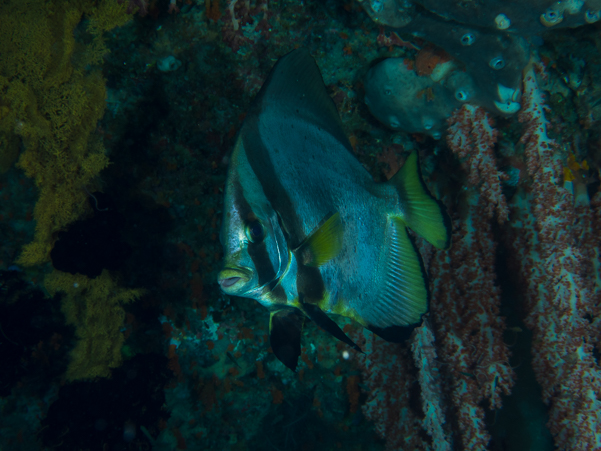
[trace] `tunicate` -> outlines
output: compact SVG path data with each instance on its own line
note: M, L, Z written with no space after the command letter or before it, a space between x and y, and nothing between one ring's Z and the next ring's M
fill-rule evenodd
M495 22L497 29L502 30L508 29L511 23L510 19L504 14L500 14L496 16L495 21Z
M433 119L429 118L424 118L422 124L423 122L423 126L424 130L430 130L433 128L434 124L435 123Z
M471 33L466 33L460 38L461 45L465 46L469 46L473 44L475 40L475 36Z
M498 56L490 60L489 65L492 69L497 70L499 70L505 67L505 62L503 58L504 57Z
M590 24L597 22L600 18L601 16L600 11L596 10L587 10L585 13L585 21Z
M499 100L494 100L494 104L497 110L503 114L510 115L515 113L520 110L520 105L519 101L520 97L520 90L508 87L501 84L497 84L497 92Z
M520 110L520 103L518 102L499 102L495 100L494 104L498 111L504 114L509 115L513 114Z
M563 21L563 15L557 10L549 7L545 13L540 16L540 20L543 25L547 27L551 27L558 24Z
M459 89L455 91L455 97L458 101L462 102L466 102L469 100L470 96L469 92L465 90L461 89Z

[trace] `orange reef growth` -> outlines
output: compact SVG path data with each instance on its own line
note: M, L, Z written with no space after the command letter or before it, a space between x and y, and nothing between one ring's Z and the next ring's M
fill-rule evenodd
M428 45L419 51L416 56L415 63L415 70L420 76L431 75L437 66L453 59L444 50Z

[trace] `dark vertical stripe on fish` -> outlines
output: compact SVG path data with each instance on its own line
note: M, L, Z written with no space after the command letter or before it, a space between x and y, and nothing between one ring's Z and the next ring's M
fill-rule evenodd
M265 242L259 243L248 243L248 252L253 262L258 273L259 285L264 285L275 279L276 273L271 262Z
M273 280L276 276L276 272L273 266L266 246L264 241L257 243L248 242L248 253L252 260L257 271L259 281L259 285L263 285ZM235 192L234 198L234 202L239 212L242 219L247 223L257 219L256 215L252 210L245 198L243 190L238 180L234 180L233 184Z
M288 242L289 249L296 249L306 237L302 228L302 220L298 217L288 194L282 185L273 165L268 151L263 144L259 134L257 121L247 117L244 130L242 134L244 141L244 148L247 153L247 158L254 172L262 186L265 194L272 207L279 214L279 218L284 224L283 230L288 232L286 238ZM319 302L325 297L325 285L319 269L304 266L298 261L297 289L299 293L303 293L306 302L314 304Z
M302 221L297 215L292 202L288 194L281 183L279 177L274 168L268 151L263 144L257 129L258 125L255 118L247 118L245 125L245 129L242 134L244 144L244 148L247 154L247 158L262 187L267 198L274 210L279 213L281 219L284 224L284 229L288 232L290 241L291 249L295 249L305 238L302 226Z
M325 285L319 269L320 268L304 266L299 264L297 271L297 291L304 296L304 302L315 305L324 299L325 295Z

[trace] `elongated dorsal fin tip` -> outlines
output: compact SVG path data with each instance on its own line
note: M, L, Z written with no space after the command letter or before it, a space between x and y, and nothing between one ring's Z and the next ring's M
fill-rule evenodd
M290 52L279 59L273 68L250 109L248 114L260 115L264 114L309 121L333 136L352 153L352 147L344 131L339 114L334 102L328 93L317 63L306 48L302 47Z

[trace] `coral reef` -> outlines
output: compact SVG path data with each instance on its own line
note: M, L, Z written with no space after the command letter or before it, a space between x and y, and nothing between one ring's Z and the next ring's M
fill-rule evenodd
M366 450L401 449L581 450L599 448L599 279L601 96L601 38L595 21L600 2L408 1L186 0L169 9L170 1L24 0L1 2L0 9L0 291L0 448L13 450L72 449ZM451 214L453 246L441 253L415 239L430 277L430 314L407 343L390 344L344 320L338 324L366 353L357 353L307 322L297 374L282 366L270 349L266 313L254 303L221 294L215 281L222 254L219 238L223 190L229 154L250 103L277 59L301 44L315 57L356 156L378 182L392 178L410 152L419 152L423 180ZM371 71L399 60L410 87L392 86L396 96L417 109L402 113L408 124L394 128L364 104L365 94L376 104L386 92ZM437 110L437 122L429 132L419 121ZM490 67L491 60L501 54L505 66ZM464 79L471 90L457 90Z

